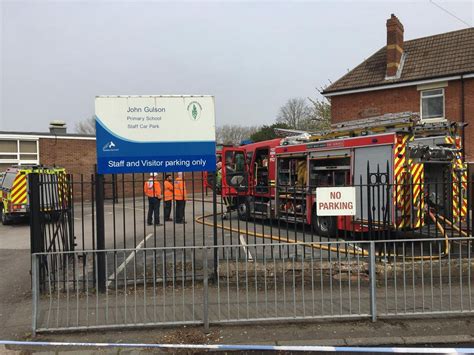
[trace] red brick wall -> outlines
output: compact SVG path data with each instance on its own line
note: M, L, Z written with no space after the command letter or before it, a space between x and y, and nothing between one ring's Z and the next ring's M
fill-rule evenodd
M82 190L84 202L92 199L91 190L91 174L95 172L96 156L96 149L95 140L77 139L39 138L39 156L40 164L48 166L55 166L65 168L68 173L73 175L73 186L74 196L77 200L81 199L81 192ZM81 174L83 183L82 188L80 184L81 180Z
M332 122L334 123L380 115L407 111L420 112L420 91L418 91L416 86L406 87L335 96L331 97L331 104ZM465 121L470 125L466 128L465 135L465 147L467 160L474 162L474 79L465 79L464 88L464 93ZM445 114L447 119L451 121L461 121L461 103L462 101L461 80L447 82L449 83L445 90Z
M44 165L63 167L70 173L77 175L83 174L88 177L94 173L94 168L96 161L96 149L95 140L64 139L44 138L40 138L39 143L40 163Z

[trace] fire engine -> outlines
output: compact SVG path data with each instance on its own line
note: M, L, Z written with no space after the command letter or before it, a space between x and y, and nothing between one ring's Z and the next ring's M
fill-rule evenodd
M32 173L42 174L44 183L41 190L42 206L42 210L53 211L58 209L53 205L65 200L63 199L66 175L64 168L51 168L34 165L23 165L21 166L13 166L9 168L1 175L0 182L0 212L2 224L6 225L11 223L14 219L28 216L29 212L28 189L28 175Z
M222 152L222 197L231 198L240 218L246 220L253 218L278 218L289 222L309 224L318 235L332 237L340 231L364 232L371 226L409 230L422 228L428 216L433 218L432 209L436 207L436 213L452 225L464 219L467 213L467 169L462 157L460 132L462 124L445 121L433 122L421 121L416 113L407 112L398 114L391 114L333 125L330 131L315 134L305 133L285 138L256 143L241 147L223 147ZM355 186L356 192L356 216L319 216L316 211L317 197L315 193L317 187Z

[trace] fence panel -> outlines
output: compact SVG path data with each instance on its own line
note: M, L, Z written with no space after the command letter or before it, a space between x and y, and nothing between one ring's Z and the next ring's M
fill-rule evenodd
M379 248L378 261L376 266L378 293L377 300L378 314L382 316L393 316L472 312L472 275L473 265L471 254L473 238L458 238L446 243L437 239L428 240L392 241L383 242Z
M458 238L450 241L448 255L433 252L437 248L444 248L439 239L386 241L251 244L244 246L223 246L122 249L99 251L54 252L34 254L33 266L40 261L49 269L48 278L42 283L38 278L34 283L34 331L148 326L149 325L211 324L281 320L356 318L407 316L447 313L460 314L473 312L472 275L474 265L470 252L472 239ZM104 255L107 280L106 289L100 293L95 266L100 255ZM220 256L215 274L212 263L215 249ZM290 250L280 257L277 249ZM423 257L418 257L414 250L423 250Z
M124 249L101 251L90 251L36 254L32 257L47 265L49 272L47 278L43 283L38 280L36 294L38 294L35 315L37 328L52 330L106 328L166 324L193 324L202 323L203 318L202 311L203 298L202 281L203 271L201 259L197 264L191 256L196 250L185 248L163 248L159 249ZM100 291L96 265L100 256L104 256L107 279L105 290ZM189 262L184 261L187 253Z

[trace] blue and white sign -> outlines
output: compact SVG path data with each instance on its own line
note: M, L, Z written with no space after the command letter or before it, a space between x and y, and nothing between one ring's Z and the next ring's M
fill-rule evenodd
M97 158L98 172L102 174L115 173L214 171L216 167L215 120L214 96L100 96L95 99L97 150Z

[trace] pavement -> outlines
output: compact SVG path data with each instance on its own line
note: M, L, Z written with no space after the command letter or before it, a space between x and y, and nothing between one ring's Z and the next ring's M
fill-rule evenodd
M380 320L374 324L369 321L351 321L299 323L279 323L260 325L231 325L215 327L211 327L209 333L205 333L202 327L192 327L141 329L123 331L60 333L39 335L35 338L25 337L24 339L39 341L72 342L99 342L157 344L241 344L288 346L325 346L348 347L372 346L421 347L471 347L474 342L474 323L472 319L466 318L426 319L404 320ZM134 354L149 353L150 349L140 346L136 348L103 348L99 350L95 347L79 348L68 346L57 347L7 346L2 350L20 351L24 354L33 353L44 354L55 353L59 350L64 353L73 352L77 354L79 349L84 349L84 354L94 352L100 354Z

